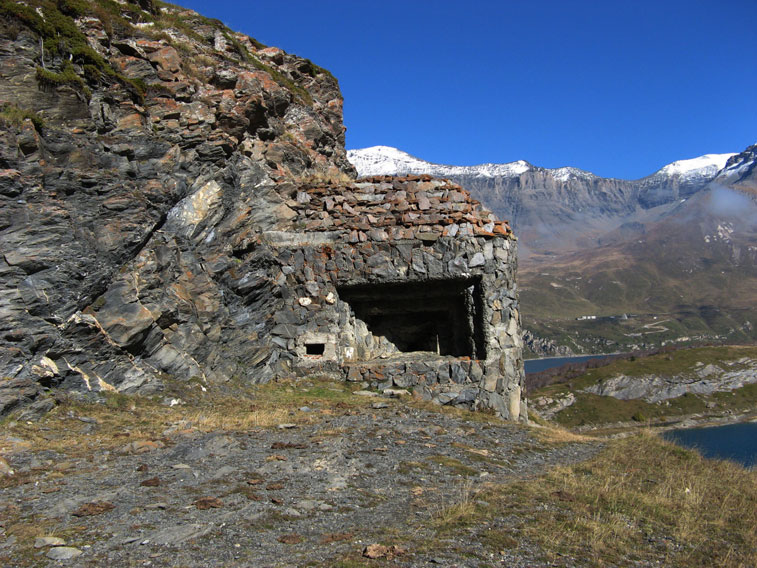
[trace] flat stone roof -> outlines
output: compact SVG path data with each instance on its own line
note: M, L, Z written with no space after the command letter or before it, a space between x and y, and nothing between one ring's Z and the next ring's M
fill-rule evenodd
M500 221L480 203L471 197L470 193L451 181L424 175L411 175L403 177L377 176L362 178L352 182L315 182L299 186L294 196L287 204L298 216L292 220L300 231L340 231L349 233L348 242L354 242L416 239L433 241L442 236L451 237L460 236L513 237L513 233L507 221Z

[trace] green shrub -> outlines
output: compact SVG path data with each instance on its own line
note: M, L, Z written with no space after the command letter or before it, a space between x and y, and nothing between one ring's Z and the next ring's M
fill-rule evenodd
M0 107L0 123L4 125L12 125L18 127L27 119L31 120L36 130L41 132L45 125L44 120L38 115L31 111L23 109L11 103L5 102Z
M88 98L92 95L87 83L97 85L109 80L120 83L142 104L146 90L143 80L129 78L119 73L98 53L89 45L86 37L77 26L73 19L87 15L100 18L107 33L112 33L114 22L123 27L131 26L121 15L125 13L138 20L151 19L150 14L141 10L138 6L123 6L111 0L98 0L92 3L81 0L64 0L38 2L43 14L44 19L30 6L18 4L9 0L0 0L0 15L20 23L39 35L43 43L43 63L46 56L64 60L60 70L56 72L41 66L37 68L37 79L41 85L50 86L69 85L80 91ZM84 78L79 77L71 63L82 65Z
M69 61L64 61L61 72L57 73L37 66L36 75L37 80L41 85L53 88L63 85L68 85L73 87L82 92L88 100L91 96L91 92L82 78L77 75Z
M57 0L57 8L62 13L73 18L78 18L86 15L90 13L91 7L89 3L83 0Z

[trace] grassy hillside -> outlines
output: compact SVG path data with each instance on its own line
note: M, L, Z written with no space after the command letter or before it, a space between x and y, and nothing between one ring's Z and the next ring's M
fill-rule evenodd
M682 343L702 341L741 342L757 339L757 236L752 221L723 221L699 210L696 204L639 234L636 239L591 249L560 257L531 258L521 263L519 274L524 327L545 338L553 339L578 351L623 351L677 342ZM596 320L576 320L583 316L597 316Z
M757 565L757 473L730 463L708 460L647 433L603 441L559 430L503 423L494 417L405 400L375 405L379 399L352 394L355 385L313 379L247 387L230 385L226 396L204 392L196 385L175 385L169 393L184 403L168 407L159 399L113 395L94 401L66 398L39 422L6 419L0 437L0 452L18 470L12 475L0 473L0 488L10 497L0 507L0 525L10 539L0 553L0 564L19 567L47 565L46 548L35 548L38 536L56 537L84 550L78 564L179 566L287 564L346 568L397 565L634 566L719 566L734 568ZM173 545L150 541L150 535L188 526L214 529ZM315 502L314 491L323 491L325 507L300 513L293 507ZM684 361L645 361L658 371ZM51 512L75 499L71 514ZM326 489L330 479L351 481ZM397 467L381 468L393 459Z

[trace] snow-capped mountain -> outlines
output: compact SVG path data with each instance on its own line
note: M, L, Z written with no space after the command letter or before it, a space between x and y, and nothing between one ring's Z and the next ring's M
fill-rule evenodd
M726 164L731 157L737 155L734 153L728 153L724 154L708 154L691 159L680 160L670 163L659 170L655 175L676 176L680 176L685 178L702 177L714 177Z
M427 174L439 177L451 177L470 176L487 178L500 177L516 177L528 171L540 170L549 173L555 180L566 181L572 178L591 179L600 177L590 172L572 167L550 168L539 168L523 160L500 164L488 163L471 166L462 166L438 164L423 160L396 148L387 146L375 146L347 151L348 158L361 176L375 175ZM681 180L690 181L705 179L710 180L721 170L735 153L709 154L690 159L679 160L665 166L645 179L677 178Z
M488 163L471 166L461 166L438 164L432 163L415 157L410 154L393 147L385 146L374 146L372 147L348 151L348 159L356 168L360 176L379 175L426 174L444 178L448 177L455 178L463 176L468 176L484 178L507 177L516 177L529 171L540 169L523 160L500 164ZM553 174L554 179L560 179L564 181L572 177L590 178L595 177L592 173L570 167L564 167L555 169L543 169Z
M638 188L638 199L640 204L647 209L689 197L702 189L716 177L718 173L735 154L729 153L725 154L708 154L694 158L681 160L670 163L651 175L636 181Z

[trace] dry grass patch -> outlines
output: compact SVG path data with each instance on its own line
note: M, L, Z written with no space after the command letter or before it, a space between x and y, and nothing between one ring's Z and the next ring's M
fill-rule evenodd
M32 545L35 539L43 536L62 537L63 535L53 520L40 517L31 517L24 519L17 518L17 515L9 515L7 519L3 521L7 523L6 530L8 535L15 536L22 545L27 546Z
M537 439L543 443L549 445L559 445L573 443L584 443L595 442L596 438L589 436L575 433L563 428L551 425L549 427L535 428L532 431Z
M560 565L578 562L582 566L603 566L609 564L628 566L649 562L673 566L698 566L713 565L729 567L757 566L757 473L731 463L704 459L697 453L679 448L647 432L626 439L609 441L603 451L592 460L576 465L556 468L539 478L491 486L448 507L434 525L441 531L476 526L486 527L498 519L518 519L512 529L541 548L547 560Z
M467 458L473 462L486 463L498 466L505 465L509 462L504 459L500 458L487 448L478 448L459 442L453 442L449 445L456 448L463 449L467 454Z
M288 422L304 423L310 421L312 417L296 416L291 416L288 408L261 408L249 402L245 405L234 399L215 401L211 404L191 409L185 414L185 419L194 427L204 432L217 431L242 431L260 427L265 428Z
M233 393L203 392L187 383L170 389L168 393L152 398L104 392L98 401L84 402L73 397L63 398L58 406L38 422L30 423L7 419L3 423L4 439L0 437L0 452L9 453L23 449L18 442L4 443L10 439L21 440L26 449L52 450L72 458L88 456L99 450L116 450L134 441L143 440L167 443L171 433L183 430L216 431L247 431L254 428L269 428L284 423L306 424L319 421L323 415L350 411L369 405L370 400L352 395L350 385L324 380L302 380L247 386ZM182 399L185 403L174 406L162 404L162 399L169 394ZM312 412L302 412L297 409L308 405L312 406ZM10 483L19 483L11 479Z
M39 422L30 423L5 420L4 429L6 434L22 440L36 450L52 450L70 457L82 457L102 449L113 449L135 440L158 440L165 429L182 418L179 407L169 408L149 399L108 393L98 402L86 403L69 398L65 399ZM7 451L15 451L14 447L7 447Z
M18 513L5 511L0 517L3 521L6 535L18 539L12 549L4 550L9 556L4 557L0 553L0 563L4 566L36 566L47 565L44 561L40 561L39 550L34 547L35 540L40 537L58 537L63 539L68 546L81 546L85 540L84 534L87 529L82 525L64 526L54 520L38 516L20 517Z
M454 457L441 455L428 456L427 461L441 465L450 469L459 475L467 477L472 476L477 476L480 472L474 468L467 465Z
M198 429L205 431L230 430L246 430L257 427L272 427L282 423L291 422L301 424L318 422L321 415L330 415L368 406L372 402L366 398L353 396L350 384L322 379L300 380L284 380L261 385L249 386L233 396L210 395L188 409L186 418ZM302 412L298 409L310 405L314 406L311 412Z
M335 381L327 379L313 378L315 379L291 380L282 380L261 385L254 385L244 390L259 406L272 408L277 407L293 409L303 405L317 403L326 408L331 406L344 409L369 406L374 401L367 397L354 396L352 392L360 387L341 381Z
M473 489L473 482L467 479L458 485L448 504L443 505L433 516L432 522L434 527L441 532L453 531L461 527L467 526L479 513L475 500L477 494Z

